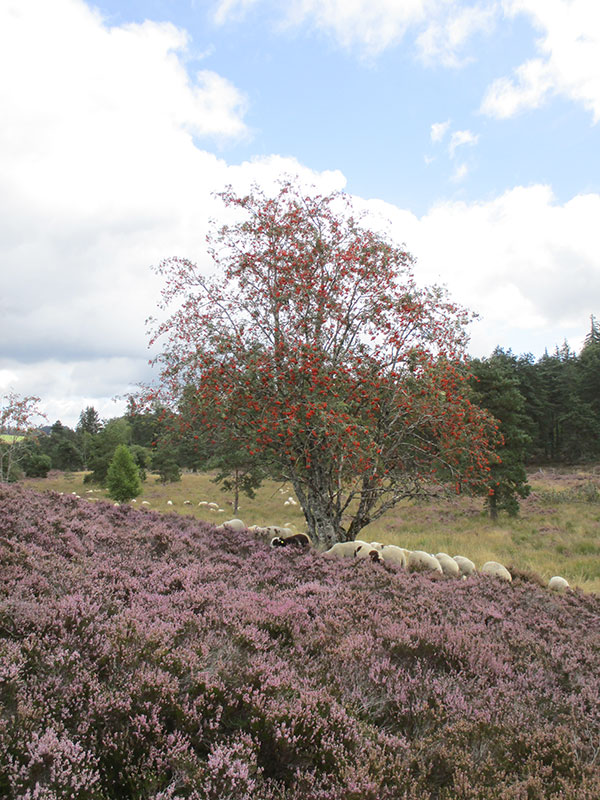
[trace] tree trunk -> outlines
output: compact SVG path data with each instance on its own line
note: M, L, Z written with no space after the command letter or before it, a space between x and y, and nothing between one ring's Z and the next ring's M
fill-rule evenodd
M498 518L498 514L497 501L496 494L489 496L488 504L491 518L494 523Z
M316 543L327 548L338 542L345 540L346 536L340 525L340 521L327 499L327 494L312 488L307 488L299 482L293 481L295 491L303 511L307 524L309 537Z
M236 467L235 471L234 486L234 504L233 508L234 514L237 514L239 507L239 486L240 480L239 475L239 471Z

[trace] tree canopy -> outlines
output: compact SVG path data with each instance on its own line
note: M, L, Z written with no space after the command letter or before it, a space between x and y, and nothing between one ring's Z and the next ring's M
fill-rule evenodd
M157 398L175 413L185 392L187 416L178 420L182 429L199 425L216 433L225 428L252 455L257 453L294 486L311 534L323 543L351 538L400 500L427 494L434 485L476 487L484 481L489 471L488 456L498 436L492 417L469 401L463 362L469 313L452 303L440 287L418 287L412 273L414 261L407 251L359 224L345 195L307 196L287 181L273 198L256 189L242 198L229 189L219 196L238 218L212 233L209 246L217 272L208 278L191 260L177 257L164 260L157 270L166 278L161 309L176 309L161 324L155 323L151 342L162 339L159 387L147 396L152 403ZM191 386L195 402L188 402Z

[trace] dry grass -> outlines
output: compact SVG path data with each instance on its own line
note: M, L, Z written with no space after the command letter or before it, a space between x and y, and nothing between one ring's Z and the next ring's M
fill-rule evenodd
M467 555L480 567L486 560L497 560L509 566L537 573L546 582L553 575L563 575L570 584L588 592L600 593L600 467L568 470L548 470L532 473L529 478L533 490L531 496L522 502L520 516L514 519L501 515L496 525L482 513L482 500L466 498L426 503L403 503L361 533L362 538L396 544L412 549ZM137 502L138 507L162 512L184 514L218 524L234 516L230 498L211 481L211 474L183 474L181 482L161 486L153 475L149 477ZM269 481L258 491L255 500L241 497L238 515L247 525L294 523L300 531L304 529L304 518L298 505L283 505L294 494L289 484L285 486ZM47 479L30 479L25 482L33 488L75 493L88 500L107 497L103 490L89 493L90 486L83 484L84 473L51 473ZM221 513L197 504L203 500L220 503ZM144 499L150 506L141 505Z

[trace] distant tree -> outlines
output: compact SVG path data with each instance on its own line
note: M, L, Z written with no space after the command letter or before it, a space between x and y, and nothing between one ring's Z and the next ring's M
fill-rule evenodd
M49 433L39 439L42 452L50 457L53 469L74 471L82 468L83 464L82 454L79 446L80 442L79 436L75 431L64 425L58 420L52 425Z
M231 446L227 448L221 447L220 452L206 462L206 469L218 471L213 479L213 483L220 484L221 491L232 494L233 512L238 513L240 493L252 499L256 496L256 491L261 485L267 474L262 464L259 456L251 456L245 448L238 445L238 447Z
M117 446L108 469L106 482L109 496L119 502L126 502L138 496L141 491L141 485L138 467L128 447L122 444Z
M307 196L288 181L273 198L256 189L243 198L228 190L220 196L236 221L214 232L211 251L217 267L215 277L205 278L190 260L170 258L158 268L167 278L162 307L177 303L176 311L154 330L153 342L163 334L167 340L157 361L162 367L159 392L148 392L147 401L157 400L176 412L186 386L193 386L197 402L185 420L191 429L200 426L217 441L219 431L228 431L252 455L260 454L265 470L276 470L293 484L312 536L322 544L355 538L359 531L403 499L429 495L436 482L453 488L459 479L466 489L475 489L487 480L488 461L497 436L488 414L470 403L460 363L465 354L468 313L451 303L440 287L419 288L412 275L413 259L404 249L362 226L353 215L349 200L339 192L327 197Z
M592 314L591 321L591 329L585 339L584 345L579 357L578 370L578 379L579 393L582 401L589 406L594 416L596 423L600 425L600 326ZM599 440L595 455L600 455L600 442Z
M504 443L490 459L490 470L488 482L480 490L485 496L484 503L492 519L497 519L499 511L506 511L512 516L517 515L519 508L518 498L526 498L530 493L525 464L527 449L531 441L528 431L529 422L525 412L525 400L519 389L519 381L516 369L516 358L509 352L497 348L489 359L472 359L471 368L476 380L472 384L474 397L477 404L485 408L497 419Z
M20 463L27 453L27 442L36 435L37 421L45 419L45 415L40 412L38 406L40 398L33 396L23 397L11 392L0 398L0 483L17 480L21 474Z
M52 462L50 456L42 452L38 442L34 440L29 440L26 447L23 458L21 462L21 466L26 477L41 478L46 478L52 466Z
M93 439L88 460L88 467L93 471L85 477L84 481L94 483L105 484L109 467L117 447L121 444L129 445L131 440L131 429L126 419L120 418L115 418L106 422L98 434Z
M172 482L176 482L181 480L181 470L178 464L173 451L169 448L164 446L159 446L153 453L151 461L151 469L158 473L160 482L164 484Z
M93 406L88 406L83 410L81 411L78 423L76 428L77 432L86 432L92 435L96 435L102 428L102 423L98 413Z

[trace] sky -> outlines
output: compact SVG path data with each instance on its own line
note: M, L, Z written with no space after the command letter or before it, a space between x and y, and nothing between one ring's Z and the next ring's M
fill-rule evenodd
M75 427L81 410L92 404L104 419L122 414L126 394L152 378L146 319L156 313L162 283L151 267L169 256L184 256L211 271L204 240L211 221L223 214L214 194L230 184L240 193L256 183L271 192L282 176L296 176L303 185L348 192L373 225L415 255L417 282L446 286L453 300L480 315L471 328L470 354L483 358L497 346L537 358L566 341L577 352L590 328L590 314L600 315L600 3L587 0L258 0L0 0L0 394L38 395L48 419Z

